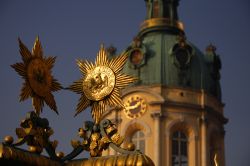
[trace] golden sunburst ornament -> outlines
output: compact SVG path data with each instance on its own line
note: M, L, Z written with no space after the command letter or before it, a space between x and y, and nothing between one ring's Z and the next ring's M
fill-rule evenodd
M32 102L35 112L39 115L44 105L44 102L53 110L58 114L57 109L56 103L53 94L50 92L56 91L62 89L61 85L57 81L51 74L51 70L55 62L56 57L44 57L42 47L38 37L37 37L33 47L32 52L31 53L25 45L24 45L20 39L19 40L20 53L22 57L23 63L18 63L11 65L19 75L23 77L25 81L21 90L20 101L24 101L30 97L32 98Z
M68 88L74 92L81 94L81 98L79 100L76 111L76 115L85 110L88 106L92 106L92 111L91 109L92 116L96 124L100 122L102 114L106 109L106 105L113 106L117 106L124 107L120 94L120 90L129 84L137 80L133 77L120 73L124 66L128 57L128 54L123 54L114 58L108 61L107 52L102 44L96 59L95 64L86 60L77 60L77 64L79 68L83 75L81 79L75 82Z

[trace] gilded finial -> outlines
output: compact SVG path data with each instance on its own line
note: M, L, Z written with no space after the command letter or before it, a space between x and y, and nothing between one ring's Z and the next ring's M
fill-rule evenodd
M217 48L215 48L217 47L212 44L209 44L206 48L206 52L210 52L215 53Z

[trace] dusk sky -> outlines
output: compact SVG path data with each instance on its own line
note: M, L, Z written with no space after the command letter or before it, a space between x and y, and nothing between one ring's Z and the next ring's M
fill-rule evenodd
M19 127L20 121L25 117L27 112L32 110L31 99L26 100L25 102L19 103L19 96L23 81L19 75L9 66L21 60L17 38L20 37L24 44L31 50L35 39L38 34L42 44L45 56L58 56L53 71L53 75L65 87L69 86L72 82L80 78L81 75L76 64L76 59L85 59L94 60L102 42L107 46L114 45L119 52L126 48L139 31L139 26L143 21L146 15L146 11L144 0L80 0L71 1L67 0L0 0L0 78L1 82L0 91L1 116L0 125L0 138L2 139L7 135L15 136L15 128ZM229 121L225 127L226 133L225 137L226 159L226 166L250 166L250 111L249 107L250 99L250 56L249 52L250 46L250 0L181 0L179 8L179 18L184 23L187 39L193 43L203 52L208 44L212 43L217 46L217 51L222 61L221 79L222 95L222 99L225 104L224 112ZM85 120L90 120L90 115L89 111L85 111L74 118L75 109L80 96L69 91L63 90L54 93L59 113L59 117L46 106L40 116L48 118L50 125L56 133L50 138L59 140L58 151L64 151L67 155L72 149L69 140L78 138L77 133Z

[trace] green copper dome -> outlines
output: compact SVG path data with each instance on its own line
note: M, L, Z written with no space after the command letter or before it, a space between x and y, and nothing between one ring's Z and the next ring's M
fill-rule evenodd
M215 52L215 47L211 45L207 48L205 53L203 53L190 42L187 40L184 32L182 23L178 21L177 8L179 0L145 0L147 9L147 18L141 26L141 29L130 45L125 51L129 54L129 60L124 68L124 72L135 76L139 78L137 85L161 85L171 87L189 88L197 90L204 90L212 95L216 96L219 100L221 98L220 85L219 83L220 75L219 71L221 67L221 63L219 57Z

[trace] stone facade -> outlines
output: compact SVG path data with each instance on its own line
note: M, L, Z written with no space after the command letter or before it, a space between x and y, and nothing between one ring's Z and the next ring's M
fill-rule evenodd
M121 134L125 136L124 147L131 141L134 134L139 131L143 131L145 142L145 148L138 146L138 148L142 148L146 155L150 156L156 165L164 165L169 166L173 165L172 162L173 147L172 143L173 133L177 131L184 133L187 138L187 161L189 166L210 166L214 165L214 159L216 154L216 159L220 166L225 166L224 143L224 129L223 125L228 121L223 117L223 104L221 103L215 98L202 91L180 88L174 88L159 86L137 86L124 90L123 97L124 104L133 96L138 96L146 102L146 111L139 117L129 117L124 109L110 110L105 117L111 119L116 123ZM108 150L104 153L111 155L115 153L114 151Z

